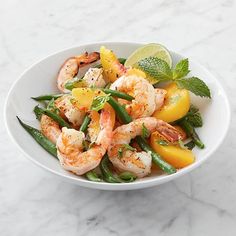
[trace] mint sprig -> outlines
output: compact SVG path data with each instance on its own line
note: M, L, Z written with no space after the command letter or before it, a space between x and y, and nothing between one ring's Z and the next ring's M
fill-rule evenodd
M156 82L165 81L171 81L176 82L179 88L187 89L196 95L202 97L206 97L211 98L211 94L209 89L205 82L200 79L196 77L185 78L188 74L190 72L188 59L184 59L178 62L173 70L171 70L170 66L163 60L159 58L155 57L149 57L144 59L143 59L138 62L138 67L142 70L149 76L150 76L158 81Z

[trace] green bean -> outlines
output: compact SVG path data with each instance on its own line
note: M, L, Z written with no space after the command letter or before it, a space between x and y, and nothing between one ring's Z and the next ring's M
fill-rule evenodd
M121 172L123 173L119 174L119 178L126 182L131 182L135 181L137 177L132 173L127 171L124 171L126 172Z
M103 175L105 181L111 183L120 183L122 182L117 176L113 175L113 174L109 168L109 164L110 162L108 158L107 154L105 154L100 164L100 169Z
M118 103L113 97L110 97L109 101L108 102L113 108L116 112L118 116L123 123L127 123L126 124L131 122L132 120L132 119L128 114L123 106Z
M30 97L33 99L37 101L41 101L50 100L54 98L55 99L59 98L60 97L64 95L62 94L50 94L46 95L42 95L37 97Z
M52 155L56 157L57 157L57 150L55 144L53 143L42 134L39 130L32 127L22 122L18 116L17 118L18 120L21 125L35 140L38 143L48 152Z
M117 91L118 90L115 90L103 88L102 91L107 94L111 94L112 96L124 99L130 101L134 99L135 98L125 93Z
M65 121L64 120L64 119L55 113L47 109L39 107L40 106L36 106L34 109L35 111L35 109L39 112L41 112L41 114L44 114L48 116L58 123L61 127L65 127L70 128L71 126Z
M86 115L83 121L83 122L80 127L80 131L85 132L86 131L91 119L90 118L88 115Z
M99 178L97 174L93 171L90 171L85 174L85 175L88 180L95 182L101 182L102 180L103 179Z
M112 83L110 82L106 84L105 89L109 89Z
M154 151L142 137L138 136L137 138L136 136L136 140L139 146L146 152L151 154L153 163L154 163L159 166L162 170L168 174L172 174L176 172L176 169L172 166L163 160L159 154Z
M188 137L192 138L193 141L196 145L197 146L202 149L205 147L205 146L200 139L194 128L188 121L184 120L183 120L179 122L180 126L183 128L186 133Z
M141 148L145 151L151 153L152 158L153 162L159 166L162 170L169 174L175 173L176 171L176 169L172 166L163 160L160 155L155 152L142 137L136 137L136 140ZM124 107L119 104L116 100L111 97L109 101L108 102L113 108L116 112L118 116L122 121L122 122L126 123L126 124L131 122L132 120L133 119L129 116Z

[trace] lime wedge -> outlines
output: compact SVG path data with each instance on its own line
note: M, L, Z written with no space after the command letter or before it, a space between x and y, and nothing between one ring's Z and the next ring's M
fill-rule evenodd
M138 66L138 61L140 61L142 59L153 56L153 57L157 57L167 62L170 67L172 67L172 59L170 54L168 50L163 46L159 44L155 43L152 43L145 45L137 49L129 56L124 65L127 67L131 66L137 68ZM158 82L157 80L148 76L147 75L147 79L148 79L150 83L154 83Z
M159 44L155 43L151 43L146 45L145 45L135 50L128 58L125 63L125 66L134 66L140 60L151 56L160 58L168 63L171 68L172 64L172 59L170 54L168 50L163 46Z

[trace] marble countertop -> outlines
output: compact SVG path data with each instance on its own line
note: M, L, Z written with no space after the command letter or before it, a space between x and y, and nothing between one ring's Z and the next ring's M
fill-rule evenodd
M236 235L236 189L235 185L236 177L236 160L235 156L236 146L234 137L236 130L235 116L236 94L236 0L199 0L141 1L129 0L111 1L99 0L79 1L75 0L59 1L40 0L36 1L22 0L9 0L1 3L0 10L0 107L2 111L6 95L11 85L24 70L34 62L56 51L72 46L94 41L119 41L160 42L172 50L177 51L197 60L213 72L224 85L231 101L232 109L232 116L231 129L220 149L202 166L193 172L174 181L160 186L137 191L115 192L91 190L66 183L37 167L30 162L21 154L8 137L4 126L0 126L0 234L4 236L53 235L61 236L68 235L97 235L169 235L213 236L223 235L227 236ZM3 125L3 113L0 112L0 121Z

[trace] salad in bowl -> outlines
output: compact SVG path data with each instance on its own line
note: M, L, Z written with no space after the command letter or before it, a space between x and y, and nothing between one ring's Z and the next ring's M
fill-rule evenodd
M211 99L211 93L206 83L200 78L189 74L190 68L188 59L181 59L172 66L172 56L166 48L159 44L151 43L137 48L126 58L118 58L112 48L100 45L100 51L90 51L64 58L64 62L58 70L53 86L57 87L59 93L47 94L36 94L31 98L39 104L32 108L41 128L35 128L24 121L21 117L17 116L19 123L41 147L57 159L64 170L79 176L84 176L87 180L95 182L125 184L145 178L151 175L159 175L163 173L172 175L184 168L193 164L197 158L192 149L204 149L204 144L195 129L203 126L203 119L197 106L192 102L190 94L202 97L203 103Z

